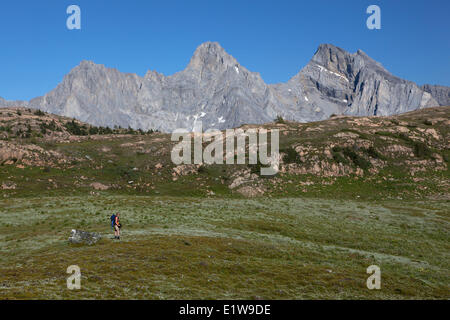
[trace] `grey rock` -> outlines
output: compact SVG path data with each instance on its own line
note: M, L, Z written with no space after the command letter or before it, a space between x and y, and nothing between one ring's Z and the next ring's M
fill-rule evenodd
M92 245L99 241L101 239L101 235L99 233L87 232L73 229L69 238L68 241L73 244L85 244Z
M279 115L287 119L303 122L327 119L331 114L366 115L390 115L421 108L440 105L431 94L413 83L393 76L378 63L361 51L352 54L332 45L326 44L320 46L310 62L295 76L286 83L267 85L258 73L251 72L241 65L216 42L206 42L198 47L185 70L170 76L166 76L155 71L149 71L144 77L120 72L85 60L72 70L54 90L29 102L30 107L56 114L75 118L99 126L116 126L158 130L169 132L179 127L197 132L201 123L204 130L211 128L223 129L236 127L248 123L264 123L272 121Z
M151 70L143 78L133 74L125 74L113 69L109 69L104 66L85 61L71 71L54 90L42 97L30 101L30 106L41 110L74 118L97 125L140 128L145 130L152 129L171 131L176 128L186 128L190 130L197 128L201 120L204 128L212 127L221 129L238 126L244 123L260 123L273 120L273 116L261 111L264 101L264 95L268 88L259 75L244 68L217 43L205 43L196 50L186 69L168 77Z
M450 87L441 86L439 85L434 85L426 84L421 87L425 92L426 92L430 93L441 106L450 106Z
M285 117L295 120L302 118L307 121L320 120L327 118L332 114L341 114L362 116L379 115L391 115L427 107L437 106L438 104L432 96L418 87L415 83L398 78L389 73L381 64L375 61L360 50L353 54L329 44L320 45L310 62L295 76L286 83L275 86L276 91L288 102L283 109Z
M15 101L5 100L4 98L0 97L0 107L24 107L28 106L28 101L24 101L20 100Z

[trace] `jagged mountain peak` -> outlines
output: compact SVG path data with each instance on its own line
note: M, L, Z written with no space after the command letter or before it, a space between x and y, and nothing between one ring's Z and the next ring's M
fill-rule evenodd
M194 53L194 57L197 56L210 56L208 55L215 56L224 57L229 55L221 45L217 42L207 41L209 42L205 42L198 46Z
M216 71L239 65L236 59L225 51L221 45L217 42L205 42L198 47L195 51L192 57L188 66L188 69L192 69L201 70L207 69L211 71Z
M97 74L100 72L104 73L107 69L106 66L101 64L97 64L92 61L88 60L82 60L78 65L71 69L69 73L65 75L64 79L70 79L79 77L83 75L88 75Z
M319 45L314 55L314 56L319 55L328 55L328 56L332 54L344 54L348 53L347 51L339 47L332 44L326 43L324 43Z
M219 42L213 41L206 41L198 46L196 50L196 52L207 51L220 51L225 52L224 48L221 46Z
M384 68L382 64L373 59L359 48L355 53L351 53L341 48L331 44L321 44L308 65L319 65L333 72L337 72L350 78L354 78L361 69L370 70L373 72L380 73L392 80L395 78L389 71Z
M76 67L72 69L72 71L83 70L95 69L102 68L106 68L105 65L100 64L96 64L96 63L90 60L82 60Z
M345 50L341 48L331 44L320 44L313 57L312 60L321 61L332 61L337 57L342 57L350 54Z
M337 73L344 74L348 73L350 71L348 67L354 60L353 55L343 49L338 47L331 44L320 44L314 55L310 61L308 65L316 65L320 66Z
M93 67L91 66L96 66L97 64L90 60L82 60L79 65L80 66L87 67L85 66Z
M294 77L286 83L268 86L258 74L244 68L216 42L205 42L196 49L186 69L167 77L155 71L148 71L144 78L134 74L125 73L85 60L72 70L56 88L42 97L36 98L29 102L30 107L75 118L96 125L141 128L146 130L151 128L169 132L176 128L194 128L201 120L204 129L211 128L225 129L239 126L245 123L263 123L273 120L278 114L289 120L310 121L327 119L331 114L372 115L388 115L438 105L433 97L438 95L445 104L449 88L420 88L414 83L394 77L361 50L351 53L331 44L321 44L309 63ZM11 104L0 99L0 105Z
M360 58L371 61L376 62L362 50L358 49L356 53L351 53L339 47L332 44L320 44L314 55L312 59L314 61L318 61L329 62L327 61L336 62L340 58L346 58L352 57L354 58L359 56Z

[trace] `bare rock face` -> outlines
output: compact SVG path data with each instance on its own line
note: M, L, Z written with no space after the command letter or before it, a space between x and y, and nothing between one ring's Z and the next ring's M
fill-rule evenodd
M211 128L223 129L237 127L244 124L258 124L272 122L279 114L286 119L303 122L327 119L332 114L368 116L373 115L390 115L437 105L444 100L444 91L450 89L420 88L414 83L396 77L361 51L352 54L330 44L321 45L309 63L295 76L286 83L267 85L258 74L244 68L216 42L206 42L198 47L185 70L170 76L165 76L155 71L150 71L143 77L133 74L123 73L89 61L84 61L72 70L54 90L27 103L30 107L56 114L71 117L95 125L140 128L144 130L153 129L170 132L177 128L184 128L194 131L200 130L200 121L204 130ZM0 105L9 105L23 102L6 102L0 99Z
M441 86L437 85L432 85L426 84L421 87L424 91L430 93L436 100L439 104L441 106L449 106L450 104L450 87Z
M322 120L333 114L339 114L363 116L396 114L427 107L439 106L437 102L429 93L424 91L414 83L393 76L377 62L372 59L360 50L353 54L329 44L320 45L311 62L295 76L285 84L281 84L274 87L287 103L285 109L285 118L297 120L299 112L306 121Z
M28 101L16 100L18 101L13 100L13 101L3 99L5 98L0 97L0 107L23 107L28 105Z
M78 244L85 244L92 245L99 241L101 239L101 235L97 233L87 232L73 229L71 232L71 236L68 238L69 243Z

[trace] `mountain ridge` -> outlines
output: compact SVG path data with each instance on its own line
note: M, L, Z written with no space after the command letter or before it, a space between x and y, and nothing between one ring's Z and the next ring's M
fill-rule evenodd
M8 102L0 98L0 105L9 106L22 105L73 118L100 126L117 126L147 129L156 129L168 132L178 128L186 128L193 131L210 128L222 129L235 127L247 123L259 124L271 121L279 115L289 120L304 122L326 119L332 114L360 115L390 115L427 107L449 104L446 93L450 88L425 86L421 87L414 83L394 76L379 63L360 50L355 53L350 53L331 44L321 44L308 64L285 83L265 84L259 73L250 71L243 66L217 42L205 42L196 49L185 69L168 76L149 70L144 77L131 73L123 73L116 69L85 60L71 70L53 90L28 102ZM438 96L439 102L433 96Z

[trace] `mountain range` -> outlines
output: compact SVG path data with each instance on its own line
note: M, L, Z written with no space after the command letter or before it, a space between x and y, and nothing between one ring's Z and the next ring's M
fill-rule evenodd
M199 46L185 69L168 77L155 71L148 71L144 78L136 74L125 73L88 61L83 61L66 75L56 88L43 96L27 101L6 101L0 97L0 106L26 106L59 115L70 117L99 126L116 126L158 130L168 132L180 127L195 131L210 128L222 129L238 127L243 124L259 124L273 121L278 115L288 120L307 122L327 119L333 114L364 116L377 115L392 115L423 108L450 104L450 87L427 85L421 87L414 83L394 76L379 63L360 50L353 54L330 44L321 44L310 61L297 75L286 82L278 84L266 84L258 73L249 71L230 55L216 42L206 42Z

